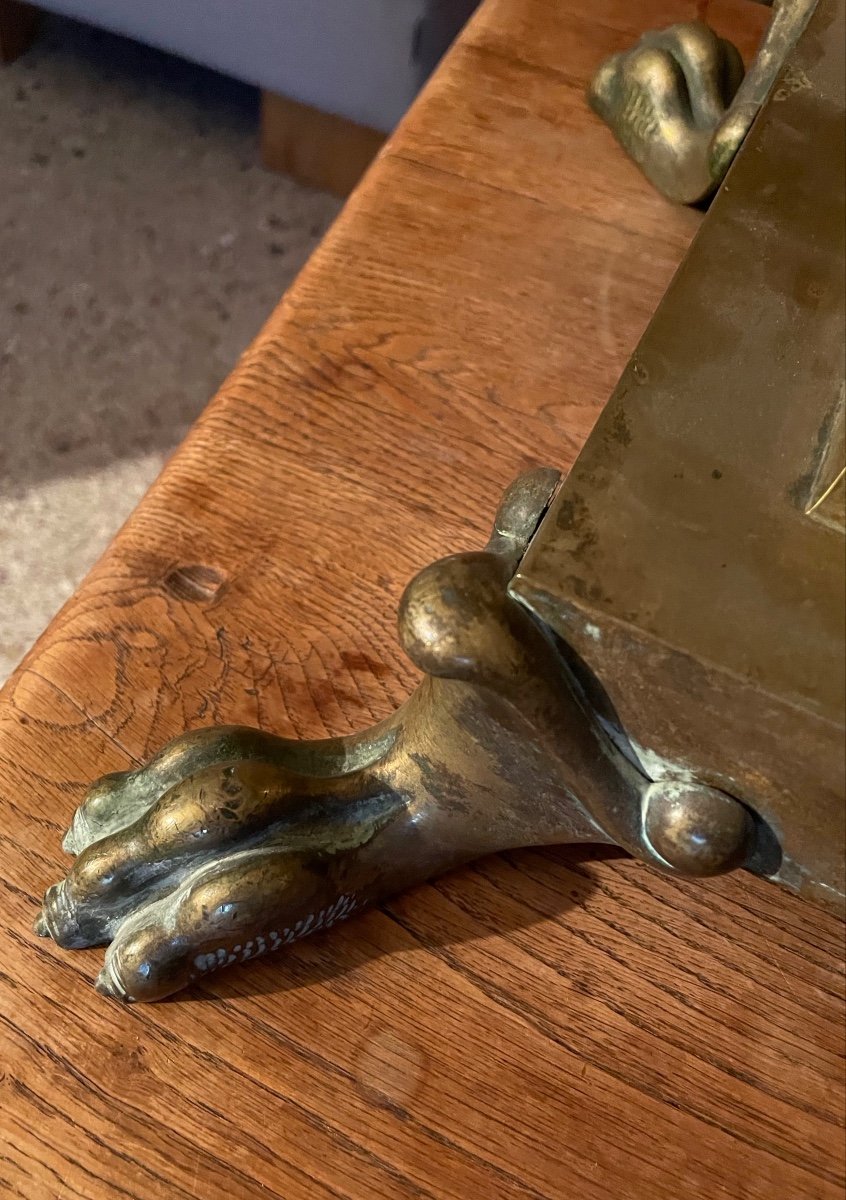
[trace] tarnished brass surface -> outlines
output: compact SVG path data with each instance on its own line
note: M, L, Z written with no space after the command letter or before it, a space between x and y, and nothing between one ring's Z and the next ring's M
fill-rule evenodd
M540 471L524 477L506 494L486 551L452 556L421 572L405 592L399 621L402 644L427 678L397 715L362 736L302 744L245 728L202 729L175 740L140 771L107 777L93 786L64 842L77 859L66 879L48 891L36 928L68 948L110 943L97 987L123 1000L153 1000L172 993L206 972L265 953L345 918L362 907L485 853L534 843L616 842L657 867L694 875L711 875L754 860L758 852L755 822L739 803L711 788L652 782L622 755L594 717L555 642L506 589L555 485L556 472Z
M720 184L769 91L787 55L804 28L817 0L774 0L772 19L751 69L745 74L740 54L733 45L699 21L677 24L664 30L647 32L631 50L610 57L598 70L588 91L589 101L651 182L673 201L692 204L707 198ZM803 86L801 76L782 78L781 86L786 92Z
M844 901L844 717L846 544L843 525L845 281L844 143L844 0L821 0L705 222L512 584L512 592L570 645L605 691L596 701L626 733L643 768L657 777L695 778L734 795L756 812L772 832L783 859L771 875L788 888L842 909Z

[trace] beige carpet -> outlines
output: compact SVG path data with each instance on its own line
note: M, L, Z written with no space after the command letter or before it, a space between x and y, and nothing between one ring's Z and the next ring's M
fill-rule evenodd
M160 52L54 17L27 55L0 71L0 681L9 673L95 560L266 317L337 211L339 202L263 170L257 162L257 92Z

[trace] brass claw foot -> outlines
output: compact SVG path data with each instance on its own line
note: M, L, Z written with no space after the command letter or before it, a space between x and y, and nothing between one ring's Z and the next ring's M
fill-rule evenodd
M803 29L816 0L774 0L772 20L748 75L736 48L700 21L688 22L645 34L631 50L610 57L598 70L588 90L588 100L656 188L672 200L690 205L706 199L720 184L773 83L786 54Z
M97 988L125 1001L156 1000L223 966L253 958L343 920L362 907L478 856L505 848L555 842L616 842L661 868L702 875L728 869L746 858L753 829L745 808L724 794L696 785L652 782L612 741L595 718L547 631L508 593L508 584L558 482L552 471L537 471L516 481L503 500L486 550L451 556L422 571L404 593L399 622L403 646L427 677L399 713L363 735L303 744L247 728L204 729L180 736L141 769L100 779L77 811L64 844L77 857L66 878L48 890L35 929L68 948L109 944Z

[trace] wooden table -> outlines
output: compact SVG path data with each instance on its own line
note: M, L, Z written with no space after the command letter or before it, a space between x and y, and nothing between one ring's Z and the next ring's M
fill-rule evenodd
M58 839L90 778L140 760L185 727L241 721L304 737L346 733L390 712L415 683L393 637L397 599L412 572L447 551L480 545L501 489L522 466L571 464L700 220L652 193L583 103L583 87L595 63L646 27L693 15L694 0L488 0L287 296L126 527L8 684L0 700L2 883L0 1194L36 1198L375 1200L489 1197L501 1200L721 1197L835 1200L843 1183L842 925L748 876L685 885L624 858L565 849L517 853L482 862L249 968L235 968L169 1003L123 1008L91 990L100 954L61 952L29 931L41 891L65 869ZM719 15L749 52L762 16L743 0L721 0Z

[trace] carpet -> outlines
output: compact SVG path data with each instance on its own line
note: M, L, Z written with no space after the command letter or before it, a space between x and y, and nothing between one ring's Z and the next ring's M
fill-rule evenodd
M263 170L258 162L258 94L256 90L148 47L54 16L26 55L0 71L0 679L6 677L92 565L278 301L338 210L340 201Z

